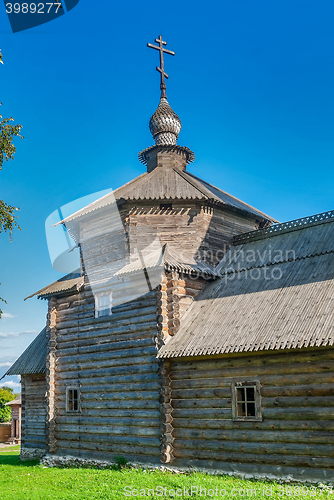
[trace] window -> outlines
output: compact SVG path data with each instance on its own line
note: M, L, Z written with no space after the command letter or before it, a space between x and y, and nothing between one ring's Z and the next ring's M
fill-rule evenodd
M232 415L234 420L262 420L261 411L260 382L256 381L257 382L236 382L232 384Z
M69 412L79 412L80 410L80 388L77 386L71 386L66 388L66 411Z
M109 292L99 292L95 294L95 317L97 318L99 317L111 315L112 303L112 296L111 292L107 291Z

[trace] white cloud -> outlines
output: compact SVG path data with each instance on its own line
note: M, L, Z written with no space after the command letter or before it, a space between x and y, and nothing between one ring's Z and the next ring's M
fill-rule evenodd
M11 380L7 382L2 382L0 383L0 387L5 387L3 386L9 387L13 389L19 389L21 388L21 384Z
M4 363L0 363L0 368L5 367L9 367L14 363L8 362L2 362Z
M0 338L18 337L21 336L25 335L29 335L38 333L38 331L36 330L30 330L32 331L14 332L0 333Z
M2 319L10 319L15 317L15 316L9 313L2 313L1 318Z

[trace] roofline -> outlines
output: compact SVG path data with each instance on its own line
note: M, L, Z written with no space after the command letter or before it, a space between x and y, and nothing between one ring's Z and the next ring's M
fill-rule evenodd
M253 241L272 237L277 235L294 231L331 222L334 222L334 210L309 216L281 223L276 224L260 229L249 232L234 236L233 242L235 246Z

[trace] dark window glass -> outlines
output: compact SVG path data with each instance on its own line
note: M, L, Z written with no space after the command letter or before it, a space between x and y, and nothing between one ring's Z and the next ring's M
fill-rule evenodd
M67 395L68 393L68 401L67 408L68 406L68 411L78 411L79 407L79 390L77 389L69 389Z
M237 417L256 417L255 392L255 387L240 387L236 389L237 413Z

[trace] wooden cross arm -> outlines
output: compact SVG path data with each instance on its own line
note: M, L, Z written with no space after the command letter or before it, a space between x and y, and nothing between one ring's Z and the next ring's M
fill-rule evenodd
M166 77L167 79L169 78L168 74L163 71L160 67L156 67L156 70Z

